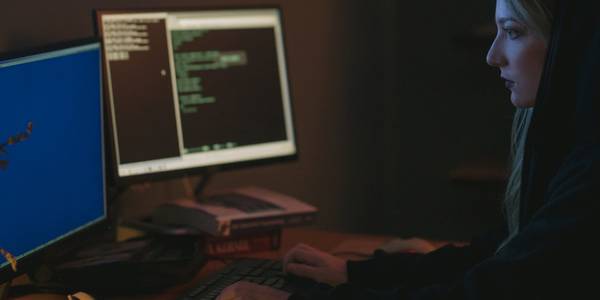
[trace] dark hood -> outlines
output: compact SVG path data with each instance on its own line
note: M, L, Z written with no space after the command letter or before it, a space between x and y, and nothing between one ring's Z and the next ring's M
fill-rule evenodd
M600 139L600 1L590 1L566 0L559 1L555 14L555 19L544 71L539 88L535 109L526 144L522 182L522 203L521 216L522 224L526 223L545 200L549 185L567 164L573 163L572 159L593 161L593 157L598 155ZM588 178L593 181L599 178Z
M596 271L600 263L597 248L589 245L598 234L600 225L600 0L559 0L556 10L548 53L527 138L523 165L521 199L521 217L519 231L502 249L470 270L460 290L471 296L456 298L481 299L586 299L598 293L597 277L586 275Z

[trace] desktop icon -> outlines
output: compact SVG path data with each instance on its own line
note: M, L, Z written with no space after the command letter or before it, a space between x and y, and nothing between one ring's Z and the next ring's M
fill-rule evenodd
M17 263L13 255L9 252L2 248L0 248L0 254L10 263L12 270L16 272L17 270Z
M7 149L6 151L7 146L12 146L24 141L28 139L32 132L33 126L32 120L27 123L26 131L17 134L7 138L6 142L0 144L0 155L7 155ZM9 160L0 160L0 170L6 170L8 167Z

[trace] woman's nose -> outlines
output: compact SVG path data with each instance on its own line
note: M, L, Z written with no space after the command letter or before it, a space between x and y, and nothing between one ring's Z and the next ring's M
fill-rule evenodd
M505 65L506 65L506 60L501 50L498 39L496 38L490 47L487 54L486 59L487 64L491 66L497 67L501 67Z

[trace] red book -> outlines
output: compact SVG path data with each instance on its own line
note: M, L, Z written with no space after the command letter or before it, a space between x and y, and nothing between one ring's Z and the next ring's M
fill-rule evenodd
M225 255L240 254L253 252L266 251L270 251L279 249L281 245L281 228L275 228L267 231L259 231L224 237L207 236L205 239L205 254L216 256Z

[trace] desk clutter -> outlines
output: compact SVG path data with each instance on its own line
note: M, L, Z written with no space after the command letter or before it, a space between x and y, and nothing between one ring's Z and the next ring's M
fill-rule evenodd
M181 199L160 206L152 215L152 223L170 226L188 226L215 237L227 237L284 227L310 224L315 220L317 213L317 208L293 197L266 189L252 186L239 188L208 195L199 200L191 199Z
M203 245L204 253L210 256L224 256L240 254L245 254L254 252L278 250L281 246L282 234L282 228L263 229L254 232L239 234L227 237L216 237L208 235L204 236L204 241Z
M51 266L52 278L49 282L41 284L52 286L64 286L74 290L86 291L101 295L127 295L157 292L169 287L186 281L193 277L206 263L206 257L202 251L202 242L196 238L188 236L175 237L171 236L143 236L129 240L93 245L79 249L66 259L55 265Z
M252 187L233 190L226 193L211 196L207 202L199 201L193 206L177 207L163 214L159 223L152 219L125 222L121 225L135 231L129 238L116 242L108 242L81 247L51 267L53 275L52 284L68 286L77 290L89 291L99 295L123 295L156 292L191 279L205 264L209 259L218 259L256 252L277 250L281 247L282 231L284 227L309 224L316 218L317 209L294 198L264 189ZM206 227L207 224L218 224L229 229L216 231L214 227ZM178 220L178 222L167 222L167 220Z
M209 195L198 201L185 199L162 205L152 214L152 222L163 226L191 228L198 231L203 237L204 254L214 256L238 254L279 249L281 244L281 228L286 227L311 224L315 220L318 212L317 208L288 195L257 187L243 187Z
M281 244L281 229L286 227L311 224L316 218L318 211L315 207L293 197L263 188L250 186L233 189L207 195L199 200L181 199L162 205L152 213L151 226L163 229L168 228L174 232L181 231L194 233L202 237L204 253L213 256L247 253L261 251L278 250Z

